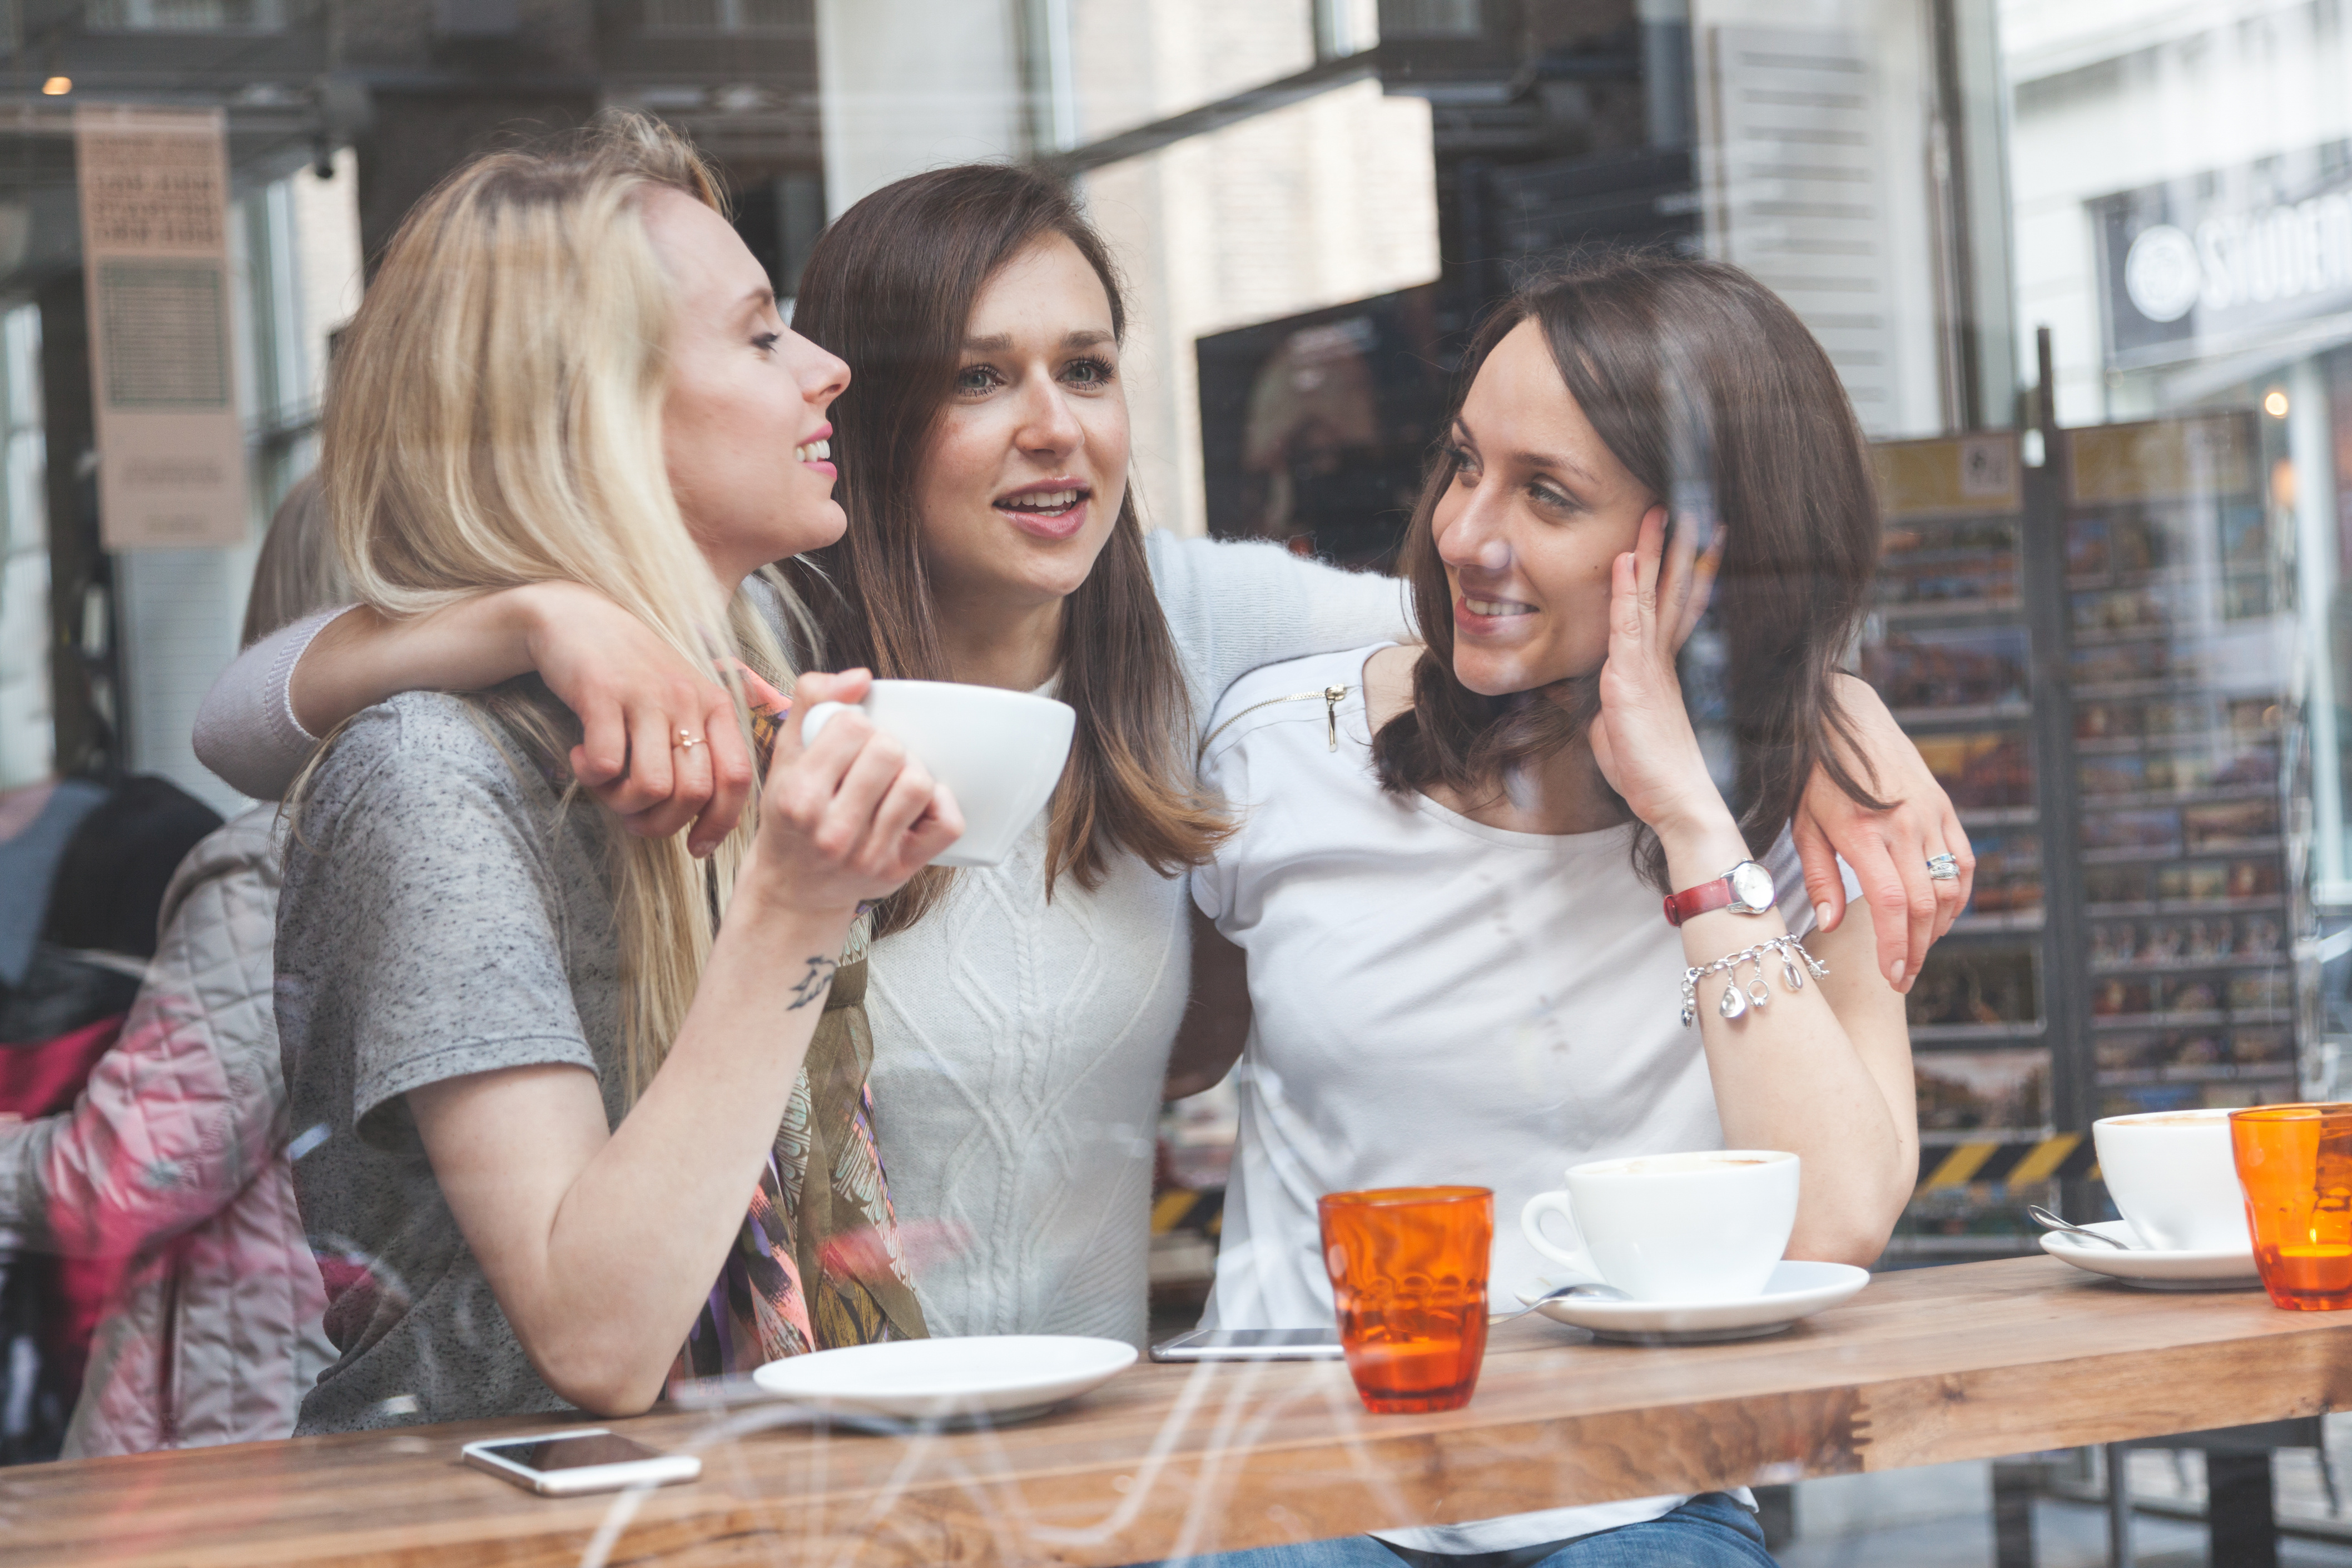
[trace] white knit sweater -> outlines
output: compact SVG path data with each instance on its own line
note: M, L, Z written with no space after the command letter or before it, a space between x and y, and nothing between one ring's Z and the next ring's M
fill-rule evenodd
M1066 878L1046 900L1043 817L999 868L961 872L940 909L874 947L866 1004L877 1044L871 1079L879 1142L899 1220L941 1222L952 1249L920 1268L917 1288L934 1334L1076 1333L1142 1342L1146 1333L1150 1193L1160 1085L1190 987L1190 929L1185 882L1123 856L1091 893ZM1220 544L1154 532L1148 544L1154 582L1185 672L1194 710L1189 754L1223 689L1250 669L1313 650L1332 651L1402 633L1402 584L1392 579L1340 574L1262 544Z
M948 899L917 925L874 946L866 1002L877 1046L871 1078L878 1138L895 1210L920 1260L917 1289L934 1334L1078 1332L1142 1342L1146 1333L1150 1188L1159 1089L1189 988L1190 935L1186 884L1123 856L1091 893L1067 879L1046 899L1043 816L999 868L959 872ZM1223 689L1257 666L1403 636L1402 584L1391 578L1339 573L1265 544L1219 543L1151 533L1147 554L1192 700L1189 754ZM236 786L264 797L282 792L317 743L290 721L290 671L321 616L249 648L209 695L199 720L198 755Z

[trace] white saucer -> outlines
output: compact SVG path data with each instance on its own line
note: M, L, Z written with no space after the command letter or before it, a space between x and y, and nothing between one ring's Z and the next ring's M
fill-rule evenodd
M2139 1289L2160 1290L2214 1290L2260 1288L2260 1279L2251 1248L2195 1251L2149 1249L2126 1220L2091 1223L2084 1228L2130 1242L2137 1250L2122 1251L2081 1239L2063 1232L2044 1232L2040 1239L2044 1251L2076 1268L2113 1279Z
M1870 1281L1869 1272L1859 1268L1829 1262L1785 1260L1776 1265L1762 1295L1736 1301L1710 1303L1614 1300L1574 1298L1538 1302L1542 1292L1563 1281L1539 1278L1535 1290L1519 1292L1519 1299L1554 1321L1590 1331L1597 1339L1651 1345L1706 1343L1760 1337L1780 1331L1804 1318L1852 1298Z
M1035 1415L1099 1385L1137 1361L1136 1348L1123 1342L1066 1336L978 1336L893 1342L819 1352L765 1363L751 1374L767 1394L843 1414L923 1421L987 1418L997 1423Z

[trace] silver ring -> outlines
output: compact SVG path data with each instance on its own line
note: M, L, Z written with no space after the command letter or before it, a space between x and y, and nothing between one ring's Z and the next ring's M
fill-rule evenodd
M1938 881L1952 881L1959 879L1960 872L1957 858L1949 853L1940 853L1927 858L1926 863L1928 870L1929 879Z

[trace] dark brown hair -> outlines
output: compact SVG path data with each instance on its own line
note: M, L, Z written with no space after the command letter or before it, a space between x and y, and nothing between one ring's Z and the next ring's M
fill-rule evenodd
M1726 531L1726 550L1708 616L1724 642L1721 677L1737 758L1736 802L1750 852L1762 855L1789 821L1817 763L1855 801L1880 806L1823 739L1854 739L1830 685L1864 613L1879 547L1880 517L1866 452L1845 394L1826 354L1787 305L1744 272L1725 264L1665 256L1634 254L1587 264L1526 283L1484 321L1463 362L1451 413L1457 417L1471 384L1496 346L1522 321L1537 321L1567 391L1617 460L1685 527L1702 511ZM1579 739L1598 710L1598 672L1531 692L1488 698L1454 679L1452 591L1433 538L1433 516L1459 466L1448 444L1433 459L1400 553L1425 646L1414 671L1414 703L1381 728L1373 752L1383 787L1402 795L1436 784L1472 798L1493 795L1516 770ZM1645 828L1635 839L1636 864L1647 881L1664 890L1664 849Z
M829 668L867 667L879 679L948 679L950 672L937 630L917 499L919 468L954 384L968 320L987 279L1032 244L1056 234L1072 243L1097 275L1108 298L1114 335L1123 339L1127 310L1108 250L1059 181L1008 165L966 165L910 176L860 200L828 228L807 260L794 310L793 329L849 363L854 380L834 406L839 498L849 520L842 541L794 561L786 570L816 618ZM1056 696L1076 710L1076 738L1050 810L1047 888L1066 871L1089 889L1099 883L1115 851L1131 852L1165 876L1206 860L1228 828L1222 816L1195 793L1180 733L1189 731L1191 705L1174 644L1154 591L1130 485L1099 558L1062 611ZM927 869L888 902L877 920L877 934L907 927L944 893L948 873Z

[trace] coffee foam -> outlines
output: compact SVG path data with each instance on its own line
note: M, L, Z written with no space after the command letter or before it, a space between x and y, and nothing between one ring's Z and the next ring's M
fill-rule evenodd
M2146 1113L2106 1120L2116 1125L2129 1127L2211 1126L2217 1122L2226 1123L2228 1117L2227 1110Z
M1637 1157L1625 1162L1604 1173L1635 1175L1685 1173L1699 1171L1735 1169L1763 1166L1774 1162L1759 1156L1714 1154L1703 1152Z

